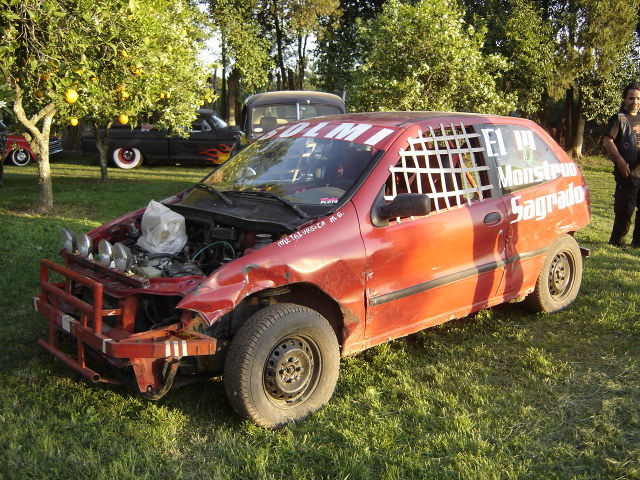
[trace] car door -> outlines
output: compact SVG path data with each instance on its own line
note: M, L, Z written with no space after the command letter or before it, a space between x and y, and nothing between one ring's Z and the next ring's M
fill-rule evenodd
M211 164L218 165L224 163L228 158L234 143L233 138L225 131L221 133L220 129L212 124L209 119L202 117L193 122L188 138L173 137L171 146L173 162L187 164Z
M571 161L561 162L554 151L554 143L543 140L545 134L536 125L525 120L513 119L510 124L501 121L479 125L480 139L488 158L495 162L500 190L510 219L506 245L507 266L499 294L508 297L520 296L532 290L548 249L561 234L572 230L567 226L568 209L574 204L585 200L582 185L582 178L576 165Z
M367 221L363 222L362 233L367 256L366 285L366 337L376 344L381 338L395 338L450 319L460 317L493 303L502 277L505 261L505 238L509 224L506 209L496 189L495 175L491 172L479 142L479 134L472 127L461 125L437 128L398 140L383 160L390 172L384 186L383 201L388 202L401 193L424 193L431 197L431 213L422 217L393 219L386 225L377 226Z

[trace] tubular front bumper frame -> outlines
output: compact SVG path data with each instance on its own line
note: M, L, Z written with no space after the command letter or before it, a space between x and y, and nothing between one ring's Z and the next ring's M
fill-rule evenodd
M33 297L33 309L48 319L48 339L39 339L38 344L49 353L91 381L121 384L125 382L102 377L86 365L86 345L108 362L118 366L133 365L141 392L162 388L162 377L157 366L158 360L174 362L184 356L213 355L217 352L218 343L216 339L193 331L182 331L170 328L133 333L117 328L112 328L104 324L103 317L116 315L122 325L124 318L134 318L136 303L123 298L118 309L103 309L103 284L68 268L45 259L40 261L40 296ZM76 339L76 356L66 354L58 346L57 333L64 333ZM92 291L93 306L73 295L74 286L78 284ZM65 277L63 282L50 282L50 271Z

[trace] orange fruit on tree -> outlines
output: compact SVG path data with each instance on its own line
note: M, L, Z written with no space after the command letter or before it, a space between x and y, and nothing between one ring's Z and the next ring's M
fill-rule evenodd
M70 125L75 126L79 125L78 124L78 119L74 117L71 117L69 121Z
M78 94L76 90L72 88L70 88L66 90L65 95L65 101L70 104L75 103L78 99Z
M42 90L37 90L35 93L36 98L41 99L44 97L44 92L43 94Z
M129 117L125 114L121 114L118 116L118 120L121 124L126 125L129 121Z

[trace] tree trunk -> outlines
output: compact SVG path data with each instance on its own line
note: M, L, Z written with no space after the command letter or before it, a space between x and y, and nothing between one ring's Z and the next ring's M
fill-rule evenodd
M573 110L574 102L574 92L573 87L566 90L565 97L564 109L563 128L562 128L564 135L564 146L565 150L570 149L573 142L574 131L573 124L573 118L574 114Z
M53 197L52 180L49 159L49 147L50 129L55 109L51 114L45 115L43 120L42 133L36 134L34 140L37 146L38 175L39 179L40 189L38 212L43 213L50 213L53 209Z
M549 129L549 119L548 115L549 105L549 95L545 88L545 90L542 95L541 100L541 107L538 116L540 125L545 129Z
M47 139L46 153L41 155L41 156L38 160L38 175L40 187L39 202L37 209L39 213L50 213L53 209L53 195L51 171L50 167L49 158L48 140Z
M220 113L222 117L225 121L229 120L228 104L227 99L227 56L226 51L227 47L226 42L224 36L221 43L221 52L222 68L220 86L221 84L220 101Z
M228 102L229 110L228 123L233 126L237 124L237 118L239 113L236 107L238 104L239 91L239 87L241 75L239 69L234 68L229 76L228 83Z
M53 209L53 195L51 171L49 161L49 147L50 131L53 118L56 112L54 104L49 104L42 108L37 114L30 118L27 118L22 103L22 90L16 85L16 96L14 100L13 107L14 112L19 121L26 127L31 136L30 146L35 150L38 164L38 172L40 188L39 201L37 208L38 212L43 214L50 213ZM42 131L38 130L37 125L42 120Z
M101 182L106 182L108 179L108 172L107 168L108 160L108 148L109 130L111 126L111 122L102 130L98 124L93 124L94 133L96 140L96 144L99 154L99 161L101 176Z
M273 1L272 10L273 20L274 24L274 28L276 35L277 59L277 63L280 71L283 84L281 89L289 89L287 85L285 85L287 76L286 68L284 62L284 44L284 35L283 30L278 13L277 5L277 1L275 0Z
M569 156L575 160L582 158L582 149L584 137L584 132L586 120L583 114L582 103L581 98L579 98L576 114L576 118L574 123L575 129L568 151Z
M306 53L307 41L308 37L304 35L298 35L298 76L297 87L300 91L304 89L304 85L305 73L307 61Z

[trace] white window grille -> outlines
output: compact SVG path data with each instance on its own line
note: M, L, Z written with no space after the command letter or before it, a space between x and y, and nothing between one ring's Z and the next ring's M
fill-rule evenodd
M432 200L432 210L438 211L459 207L483 200L491 196L492 187L482 153L485 149L480 146L478 133L469 132L462 123L458 126L451 124L447 126L440 124L439 128L430 127L428 133L422 132L416 137L408 139L408 147L400 152L400 160L396 166L390 167L391 181L384 200L391 201L399 193L417 193L428 194Z

